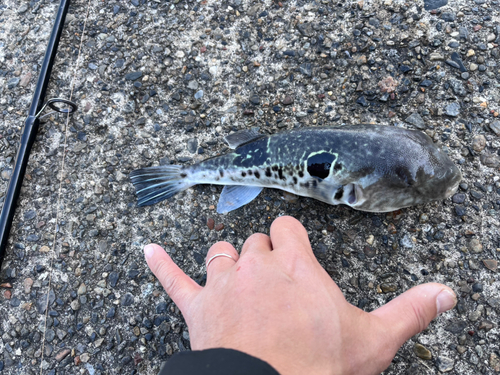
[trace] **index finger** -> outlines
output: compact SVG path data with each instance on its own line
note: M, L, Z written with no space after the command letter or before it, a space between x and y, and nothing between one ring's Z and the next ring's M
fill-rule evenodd
M191 301L203 288L182 271L173 261L163 248L154 244L149 244L144 249L145 258L149 267L160 282L167 293L179 308L185 317L188 312L189 306Z
M273 252L290 251L303 251L307 254L314 257L306 229L303 226L298 220L290 216L283 216L276 219L272 224L270 230L270 235L272 244Z

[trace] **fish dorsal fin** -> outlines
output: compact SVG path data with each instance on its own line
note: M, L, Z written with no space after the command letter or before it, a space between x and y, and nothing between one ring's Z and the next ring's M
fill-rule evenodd
M225 140L228 144L230 148L235 149L245 144L258 139L264 137L264 135L258 132L258 128L251 128L253 129L239 131L225 136Z
M262 187L254 186L227 185L223 188L217 207L217 213L226 213L234 210L243 206L247 204L256 198L262 190Z

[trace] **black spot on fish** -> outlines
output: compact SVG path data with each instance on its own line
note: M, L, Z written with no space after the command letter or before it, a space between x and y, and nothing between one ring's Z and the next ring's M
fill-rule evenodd
M339 171L341 170L343 166L342 163L339 162L335 164L334 167L334 171Z
M288 171L289 175L292 176L293 176L294 173L292 169L291 169L289 170Z
M278 179L278 176L275 172L274 177L276 179Z
M301 171L299 171L299 177L302 177L300 178L304 177L304 173Z
M242 171L241 174L242 177L246 177L246 172Z
M317 187L318 181L317 180L313 180L312 182L312 186L314 187Z
M328 177L330 170L332 164L335 159L335 156L327 152L323 152L312 156L307 159L307 170L311 176L317 177L321 179Z
M344 189L342 185L337 191L334 197L335 200L340 200L342 198L344 191Z
M281 179L285 179L283 175L283 172L282 168L279 168L278 172L280 180Z
M278 171L278 166L277 165L273 165L272 168L273 171Z
M298 180L296 176L293 176L293 183L296 184L297 184Z
M304 185L305 188L309 188L310 186L309 182L305 182Z
M256 172L255 170L254 175L258 180L260 177L260 173L257 171Z
M254 173L253 172L252 170L248 170L247 174L248 172L248 176L249 174L250 176Z
M180 177L183 178L187 177L187 174L186 173L182 173L181 172Z
M406 168L401 166L397 166L395 169L395 173L402 182L407 186L412 186L415 182L411 176L410 171Z
M222 169L219 169L219 173L221 178L224 177L224 173Z
M265 173L266 177L271 177L272 175L270 167L267 167Z

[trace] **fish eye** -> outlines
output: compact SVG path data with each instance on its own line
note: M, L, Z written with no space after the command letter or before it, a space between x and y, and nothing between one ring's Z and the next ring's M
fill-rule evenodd
M324 179L328 177L332 164L336 161L336 156L327 152L321 152L316 154L311 155L307 160L307 171L311 176L321 178L319 179Z

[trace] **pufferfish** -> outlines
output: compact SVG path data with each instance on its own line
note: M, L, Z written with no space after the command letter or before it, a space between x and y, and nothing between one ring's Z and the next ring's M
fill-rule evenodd
M139 206L151 205L169 198L193 185L202 184L224 185L217 207L217 212L226 213L243 206L255 199L264 188L276 188L301 196L310 197L332 205L344 204L358 210L373 212L387 212L406 207L445 199L455 193L462 178L461 172L446 154L436 147L431 139L423 132L396 127L366 124L349 126L301 128L271 135L264 135L253 129L230 134L224 138L233 151L226 154L210 158L189 166L172 165L148 167L131 172L130 177L136 191Z

